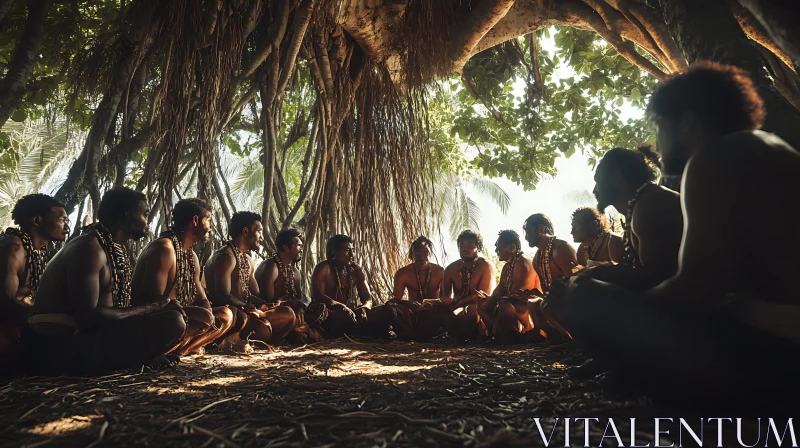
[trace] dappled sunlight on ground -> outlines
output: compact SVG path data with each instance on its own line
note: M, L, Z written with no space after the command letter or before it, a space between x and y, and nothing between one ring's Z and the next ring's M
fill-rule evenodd
M336 340L295 348L289 347L243 355L211 354L184 357L178 367L161 372L122 372L95 378L29 378L0 383L0 430L8 428L0 439L0 448L58 441L58 446L84 446L100 443L106 446L341 446L345 447L467 445L529 446L538 433L531 418L569 415L640 415L649 411L639 402L608 402L594 385L569 378L565 368L582 363L585 358L571 345L514 346L460 345L444 342L422 343L366 340Z

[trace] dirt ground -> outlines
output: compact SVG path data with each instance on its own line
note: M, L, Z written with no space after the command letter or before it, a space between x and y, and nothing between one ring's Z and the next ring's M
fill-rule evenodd
M185 358L177 368L159 372L125 372L94 378L22 378L0 383L0 447L34 446L226 446L230 447L329 446L363 447L400 446L543 446L534 418L594 416L617 417L622 421L632 416L652 418L652 410L646 401L609 401L593 382L574 380L565 369L584 361L580 352L572 344L501 347L497 346L340 339L301 347L281 347L240 356L211 354ZM563 435L556 431L552 446L563 446Z

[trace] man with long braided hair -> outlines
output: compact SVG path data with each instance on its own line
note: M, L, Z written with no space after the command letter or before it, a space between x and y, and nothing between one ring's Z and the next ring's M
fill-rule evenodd
M515 230L504 230L499 233L495 248L498 258L505 263L501 273L500 282L491 295L479 299L477 309L480 316L490 335L494 337L497 342L504 343L523 342L523 336L532 341L541 340L546 337L546 333L541 334L529 312L529 300L538 300L542 296L540 280L531 260L523 254L519 236Z
M577 253L577 261L580 266L587 266L597 263L605 264L622 262L624 257L623 238L611 232L611 226L606 216L600 211L593 207L580 207L572 214L572 235L575 242L580 244Z
M121 186L105 193L98 208L99 222L84 229L84 233L66 244L50 262L41 278L33 313L22 330L22 342L26 364L32 373L49 374L94 374L146 365L157 368L174 364L178 357L165 356L179 344L186 330L186 316L178 303L165 297L158 301L144 306L130 306L131 267L124 244L129 240L143 238L148 232L148 205L144 194Z
M19 199L12 211L12 217L17 227L8 229L0 237L0 277L3 287L0 291L0 373L18 367L19 337L20 327L31 310L36 296L40 277L47 263L46 245L53 241L64 241L69 233L69 220L63 204L46 194L31 194Z
M252 212L237 212L232 216L228 232L231 239L222 247L215 252L206 264L205 273L209 299L214 306L228 306L235 311L235 326L227 333L224 346L230 346L239 351L250 351L247 341L250 338L266 343L278 343L296 327L296 316L293 310L287 306L268 307L265 301L259 297L259 287L255 277L255 263L248 253L259 249L262 241L263 229L260 215Z
M212 209L208 203L200 199L182 199L175 204L172 211L172 227L146 246L139 257L133 275L131 290L131 302L135 305L143 305L156 302L165 297L177 301L182 307L188 318L187 330L181 345L173 351L179 355L204 353L204 346L220 337L232 327L234 318L233 313L228 307L217 307L212 309L201 283L199 260L192 248L196 243L207 241L211 232Z

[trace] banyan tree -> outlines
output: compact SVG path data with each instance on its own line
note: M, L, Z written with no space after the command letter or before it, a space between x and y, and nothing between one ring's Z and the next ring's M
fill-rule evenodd
M401 264L408 242L419 235L436 231L438 173L429 136L428 109L432 83L459 75L467 91L486 105L495 120L504 120L502 110L493 108L469 64L488 58L511 58L529 74L526 89L532 107L548 99L541 86L540 30L557 25L595 33L625 60L660 80L702 59L737 65L750 71L770 110L764 128L800 145L800 130L790 125L800 119L800 35L791 30L799 18L777 8L778 0L259 0L0 0L4 55L0 85L0 126L34 98L41 104L58 100L72 119L87 132L83 147L55 195L71 210L95 210L102 191L114 185L132 185L150 197L152 227L164 227L173 201L188 192L213 202L223 222L235 211L230 182L220 168L219 147L246 131L257 136L260 167L261 209L269 251L272 236L283 227L300 226L318 257L327 235L345 233L355 237L359 258L375 275L375 287ZM514 169L534 172L548 162L534 150L527 161ZM224 239L224 224L216 233Z

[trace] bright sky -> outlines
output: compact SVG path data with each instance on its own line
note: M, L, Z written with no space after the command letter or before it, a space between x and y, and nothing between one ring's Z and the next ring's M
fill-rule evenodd
M587 162L587 158L579 153L569 158L561 157L556 160L557 176L541 181L535 190L525 192L522 187L504 178L492 179L497 183L510 195L511 207L504 216L498 207L487 197L479 194L468 188L469 195L481 208L480 231L488 251L492 254L498 231L512 229L519 233L523 246L527 246L522 228L525 219L533 213L543 213L548 215L553 222L556 236L571 243L571 216L575 209L582 206L596 206L595 200L577 202L567 196L568 192L584 190L591 192L594 187L594 172ZM443 263L451 263L459 258L456 241L447 241L444 249L448 253ZM531 254L536 250L525 247L525 252Z
M576 201L573 195L568 196L569 192L587 191L591 193L594 187L594 171L588 163L588 158L578 151L568 159L562 156L556 159L555 166L558 170L556 176L541 181L534 191L524 191L522 187L504 178L492 179L507 192L511 200L511 207L504 216L500 210L488 197L479 194L468 187L467 191L472 199L477 203L481 210L480 229L472 229L481 232L486 248L485 252L493 254L498 232L510 228L518 232L526 253L531 254L536 250L527 247L522 226L527 217L535 213L544 213L553 221L555 235L572 244L571 227L571 215L578 208L584 206L597 206L596 202L591 194L582 201ZM440 262L445 265L459 259L457 244L446 235L444 249L446 256ZM621 120L625 121L631 118L640 118L644 112L625 101L619 111ZM563 78L576 75L574 71L563 61L556 67L554 78ZM556 49L553 37L540 40L541 47L552 54ZM520 82L515 87L515 94L519 97L524 95L524 83Z

